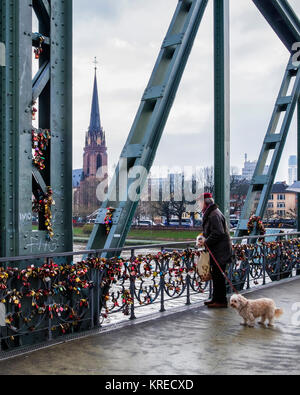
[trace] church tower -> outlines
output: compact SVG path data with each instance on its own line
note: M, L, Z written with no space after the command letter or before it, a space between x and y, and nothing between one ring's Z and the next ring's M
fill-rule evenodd
M98 201L96 194L97 187L104 179L107 183L107 164L108 166L107 151L105 133L101 124L97 80L97 67L95 67L95 71L93 93L90 120L90 124L85 139L85 144L83 158L83 169L80 184L78 191L78 208L82 215L88 215L99 208L102 202Z
M107 166L107 149L106 144L105 133L101 124L99 106L98 92L97 81L97 69L95 68L94 88L93 91L92 106L90 120L90 125L86 135L84 152L83 161L83 180L87 178L96 176L97 171L100 167Z

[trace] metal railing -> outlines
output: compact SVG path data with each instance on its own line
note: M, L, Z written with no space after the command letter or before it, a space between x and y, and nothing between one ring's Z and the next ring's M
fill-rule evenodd
M178 302L187 305L209 298L211 291L211 282L202 282L195 267L199 254L194 241L186 241L142 246L124 247L120 256L109 259L100 258L103 252L112 252L116 250L95 250L5 258L0 258L0 330L1 350L5 351L60 338L64 335L74 334L93 329L105 324L113 316L124 315L133 321L141 307L161 312L173 307ZM300 232L258 236L253 236L231 239L241 244L234 244L232 264L228 268L227 273L234 286L239 291L297 275L300 271ZM253 244L247 244L248 239L259 238L260 242ZM87 255L85 261L80 258ZM269 241L271 237L278 240Z

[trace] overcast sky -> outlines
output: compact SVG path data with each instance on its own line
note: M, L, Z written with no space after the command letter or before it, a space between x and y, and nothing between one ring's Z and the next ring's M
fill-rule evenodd
M142 95L147 85L163 40L179 0L88 0L74 0L74 105L73 168L82 168L82 159L85 134L89 126L94 72L93 60L96 55L98 60L98 83L101 121L107 137L109 167L117 163L138 109ZM260 13L251 0L231 0L231 165L242 169L246 152L249 160L257 160L289 57L289 53ZM213 166L213 137L214 133L213 112L213 2L209 1L187 66L174 103L159 147L154 165L161 166ZM295 117L288 137L276 180L288 180L288 156L296 153L296 124ZM300 15L300 0L289 0L298 15Z

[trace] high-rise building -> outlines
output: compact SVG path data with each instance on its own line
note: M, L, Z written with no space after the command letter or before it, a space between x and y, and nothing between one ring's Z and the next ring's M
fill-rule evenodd
M297 182L297 157L296 155L292 155L289 157L288 166L288 179L289 185L292 185L296 180Z
M101 124L100 116L98 92L97 79L97 68L95 68L95 72L90 124L86 134L84 151L83 156L83 168L79 176L80 170L74 170L73 173L74 181L73 185L76 189L74 193L74 205L73 210L76 214L87 215L98 209L101 205L102 202L98 200L96 193L99 183L102 182L108 183L107 178L107 166L108 162L106 140L105 133ZM80 177L80 182L78 187L78 177ZM103 172L98 172L100 168ZM77 182L77 189L76 186L76 180Z

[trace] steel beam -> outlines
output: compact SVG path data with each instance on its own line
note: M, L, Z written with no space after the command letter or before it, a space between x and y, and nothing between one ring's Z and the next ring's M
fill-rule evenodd
M88 244L88 249L101 248L118 248L124 245L126 237L131 225L132 219L138 203L141 191L147 178L147 173L151 168L162 133L170 111L196 35L206 7L209 0L180 0L177 6L165 39L162 44L161 49L148 85L142 98L141 103L122 153L108 192L108 197L104 202L100 210ZM107 209L110 205L114 207L113 224L107 236L104 221ZM139 187L135 184L139 175ZM140 175L134 172L140 168ZM120 187L124 179L124 188ZM128 191L132 192L130 197Z
M0 68L1 94L0 120L1 124L0 158L0 213L1 223L0 256L25 255L46 252L61 252L72 249L72 93L72 1L49 0L22 0L10 1L0 0L0 41L5 42L7 57L6 68ZM56 205L52 207L54 238L48 241L46 230L40 222L38 231L33 231L32 218L32 196L37 186L44 191L48 185L52 187ZM50 148L46 152L46 170L40 171L33 167L32 158L32 102L38 99L39 128L51 130ZM32 17L34 11L39 19L39 33L46 37L40 60L33 60L33 45L37 37L32 31ZM32 61L39 62L39 71L32 81Z
M299 67L294 63L295 53L295 43L300 42L300 23L299 19L292 9L287 0L252 0L291 54L285 73L278 97L277 98L269 126L251 183L241 215L241 216L235 236L242 236L247 234L247 226L251 213L263 218L265 212L280 160L296 105L298 101L300 90L300 84ZM264 172L268 157L271 157L268 173ZM280 118L283 114L283 123L278 128ZM287 95L288 89L292 86L291 94ZM251 234L257 234L256 227ZM296 81L291 81L294 76Z
M300 178L300 98L298 99L297 108L297 179L299 182ZM300 195L298 192L297 195L297 230L300 231Z
M33 90L32 97L33 101L36 101L44 90L50 79L50 64L47 60L40 68L33 80L32 86L33 84Z
M6 53L5 48L5 44L2 42L0 42L0 67L5 67L5 62L6 64L5 60L6 58L5 54L6 56L5 51Z
M247 234L247 225L250 215L253 214L262 218L264 214L269 198L279 164L294 112L296 106L298 102L300 93L300 68L293 65L293 55L289 60L280 89L262 148L246 199L236 233L236 236L242 236ZM269 169L265 173L265 167L269 161ZM291 90L291 94L287 96L288 90ZM280 116L282 116L282 123L280 123ZM257 203L257 207L255 207L255 199ZM257 234L255 228L253 234Z
M229 26L229 0L214 0L214 93L214 118L215 122L214 127L215 133L214 156L214 194L215 200L224 214L228 222L230 213L230 129L230 49Z
M292 52L292 45L296 42L300 42L300 23L299 19L289 4L287 0L252 0L262 14L283 43L285 45L289 52Z

